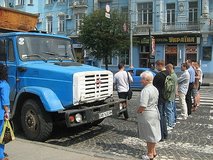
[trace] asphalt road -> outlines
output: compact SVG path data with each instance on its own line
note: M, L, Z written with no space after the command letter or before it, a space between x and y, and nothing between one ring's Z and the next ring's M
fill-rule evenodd
M137 125L135 113L139 103L139 96L140 92L135 91L133 97L129 102L129 106L128 110L130 114L130 118L125 121L122 117L118 118L106 118L100 125L92 127L88 126L73 128L67 128L63 125L58 125L54 130L52 137L44 143L57 146L67 150L67 151L76 150L81 153L94 153L98 156L107 157L118 157L122 159L140 159L143 152L146 152L146 144L141 140L137 138ZM203 86L201 90L202 96L202 104L199 109L195 112L185 121L178 121L176 126L169 135L168 140L159 143L157 146L158 155L156 159L163 160L171 159L172 160L182 160L193 159L212 160L213 154L213 99L212 95L213 91L213 86ZM179 108L177 113L180 113Z

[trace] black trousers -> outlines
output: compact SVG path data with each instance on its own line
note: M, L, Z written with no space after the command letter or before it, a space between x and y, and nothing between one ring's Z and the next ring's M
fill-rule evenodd
M189 87L186 95L186 104L187 102L188 115L191 115L192 103L192 95L193 83L189 83Z
M167 126L166 109L165 102L163 100L159 100L158 103L158 107L160 115L160 119L161 133L161 139L164 140L162 139L167 139L168 135Z

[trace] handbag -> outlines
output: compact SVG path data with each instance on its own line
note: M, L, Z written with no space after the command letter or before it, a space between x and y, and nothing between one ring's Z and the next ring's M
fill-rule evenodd
M129 89L127 93L127 98L129 101L132 97L133 93L130 87L130 81L128 71L127 73L128 81L129 85Z
M10 124L9 120L5 120L1 136L0 137L0 144L5 144L10 142L11 141L15 140L15 136L12 128Z

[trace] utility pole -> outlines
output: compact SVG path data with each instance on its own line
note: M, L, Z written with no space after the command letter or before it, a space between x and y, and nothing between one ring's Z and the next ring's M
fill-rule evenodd
M150 26L149 28L149 50L148 63L148 67L151 67L150 59L152 52L152 44L151 31Z
M133 66L133 33L132 22L131 13L130 15L130 66Z
M132 0L129 0L129 4L130 10L129 8L130 14L129 12L130 16L130 66L133 66L133 22L132 24L133 17L132 19L133 11Z

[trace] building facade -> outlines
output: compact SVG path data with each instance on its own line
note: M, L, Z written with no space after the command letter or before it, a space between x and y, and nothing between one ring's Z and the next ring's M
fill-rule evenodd
M127 66L132 64L135 67L148 67L159 59L164 59L168 63L173 63L177 70L180 70L180 65L187 59L191 59L200 62L202 70L203 70L206 76L213 76L213 70L210 69L213 67L212 54L213 22L213 5L212 0L106 0L26 0L0 0L0 5L28 12L39 14L38 29L54 34L60 34L68 36L72 38L74 42L74 46L78 61L86 63L92 61L94 62L93 57L90 57L89 53L83 50L83 46L78 42L79 28L84 17L97 9L105 8L106 4L109 4L111 9L118 9L126 13L129 19L129 24L130 36L133 40L132 44L130 44L130 51L126 53L124 57L110 57L109 69L113 71L117 70L117 66L120 61L124 61ZM103 61L96 61L99 67L104 67Z
M131 3L132 5L130 9L136 11L132 15L132 23L135 24L133 30L133 37L135 38L133 62L136 66L141 67L147 67L151 63L159 59L163 59L167 63L171 63L175 66L177 70L180 70L180 65L187 59L191 59L200 62L202 68L206 75L211 76L213 72L210 68L211 68L213 64L212 57L212 26L211 21L212 13L211 15L213 4L208 3L211 1L205 0L202 1L198 0L163 0L147 1L135 0ZM150 48L150 43L154 42Z

